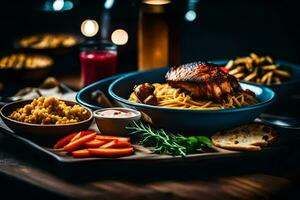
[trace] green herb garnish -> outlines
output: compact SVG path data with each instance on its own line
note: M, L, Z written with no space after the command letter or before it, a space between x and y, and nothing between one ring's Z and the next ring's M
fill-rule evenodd
M155 153L164 154L179 155L183 157L190 153L196 152L198 150L203 150L203 149L211 146L211 141L208 137L204 136L195 136L185 137L180 134L175 134L170 132L163 129L157 129L152 127L148 124L144 124L144 123L140 121L136 122L133 121L130 125L125 128L132 134L135 135L139 138L139 142L141 145L153 147L153 152Z

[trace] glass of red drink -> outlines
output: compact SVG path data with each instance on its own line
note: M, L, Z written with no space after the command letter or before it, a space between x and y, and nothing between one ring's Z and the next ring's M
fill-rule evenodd
M81 78L83 86L85 86L104 78L110 76L114 75L116 72L117 46L109 42L103 41L86 41L81 47L80 55L81 73Z

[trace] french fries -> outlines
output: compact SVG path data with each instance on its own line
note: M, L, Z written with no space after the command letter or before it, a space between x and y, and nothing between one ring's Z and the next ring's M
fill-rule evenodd
M134 148L130 142L130 138L126 137L122 137L103 135L98 134L94 131L82 131L78 133L73 133L57 141L53 147L55 149L67 151L71 155L76 158L85 158L97 156L104 157L115 157L126 156L130 155L134 153Z
M292 76L290 72L275 64L272 58L268 56L263 56L261 57L254 53L252 53L247 57L239 57L234 60L230 60L225 66L225 69L229 70L228 74L235 76L239 80L249 81L261 84L271 85L272 84L279 84L291 78Z
M278 69L273 72L278 75L283 77L290 78L291 76L292 75L288 72L283 70L278 70Z
M225 68L229 70L230 69L234 66L234 62L235 61L231 60L226 64Z
M263 66L262 69L265 70L276 70L277 66L275 65L265 65L267 66Z
M250 74L244 78L245 81L249 81L253 79L258 75L256 74L258 73L254 72Z
M238 73L234 75L237 79L239 79L245 76L245 73Z
M269 75L270 76L272 72L270 72L266 73L263 77L262 76L261 83L267 83L265 82L269 79Z
M229 71L230 76L231 75L234 75L243 71L243 67L239 66L234 69Z

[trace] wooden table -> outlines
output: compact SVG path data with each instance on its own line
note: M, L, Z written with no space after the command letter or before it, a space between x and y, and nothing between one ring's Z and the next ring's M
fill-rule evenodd
M293 199L294 195L299 195L298 187L300 183L300 131L283 131L282 135L288 140L286 151L268 156L259 158L244 157L214 159L187 165L183 162L177 165L158 165L120 166L116 165L108 167L100 164L94 165L66 165L45 157L27 146L0 133L0 198L6 196L11 199L20 195L33 199L62 199L66 198L77 199L115 199L119 200L126 199L134 200L139 199L165 199L169 200L176 199L204 199L208 200L221 199ZM71 77L62 79L74 88L78 88L78 77ZM287 113L299 113L294 108ZM292 108L300 103L295 103Z
M45 198L45 194L50 199L58 199L63 197L81 199L194 199L277 199L291 197L299 192L295 188L299 184L300 172L300 151L296 149L300 142L299 137L295 133L296 136L290 144L289 151L279 157L274 156L267 158L256 159L246 158L240 158L211 160L204 163L195 163L192 165L162 166L128 166L120 169L118 166L114 166L103 168L100 164L95 166L69 165L62 165L53 160L45 158L38 153L9 137L0 136L0 175L12 180L18 184L22 183L22 188L29 188L30 194L26 189L22 192L27 195L34 194L34 197L41 197ZM6 191L10 196L18 194ZM6 182L0 181L1 185L6 184Z

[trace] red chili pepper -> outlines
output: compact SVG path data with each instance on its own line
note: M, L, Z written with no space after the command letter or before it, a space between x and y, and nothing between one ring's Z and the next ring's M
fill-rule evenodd
M230 71L223 66L221 67L219 67L221 71L225 72L223 73L228 73Z

